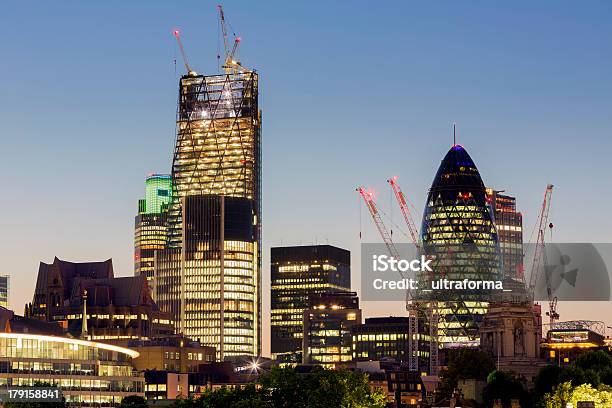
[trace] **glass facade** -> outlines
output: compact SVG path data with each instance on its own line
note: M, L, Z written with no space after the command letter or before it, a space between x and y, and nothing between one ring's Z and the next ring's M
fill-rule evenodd
M166 248L167 240L167 220L166 213L171 200L172 190L171 176L167 175L153 174L146 179L145 186L145 199L139 200L139 212L135 219L135 246L134 259L135 275L144 274L147 278L148 283L152 288L152 293L155 294L153 277L154 271L154 261L155 251Z
M203 344L217 347L219 359L234 355L257 355L261 353L261 289L260 144L260 113L258 109L258 74L246 70L241 72L210 76L191 74L181 77L177 118L177 136L172 169L173 192L168 214L168 249L157 253L155 263L156 299L161 309L173 313L178 325L177 330Z
M497 230L500 246L503 267L504 277L512 279L523 280L524 276L523 253L523 238L522 213L517 211L516 206L516 198L508 195L499 194L502 192L489 188L487 190L487 200L494 212L494 220Z
M411 316L409 317L389 317L367 318L364 323L351 327L353 361L378 361L386 359L392 359L398 362L410 363L412 358L416 359L413 370L427 373L429 361L429 341L428 328L426 319Z
M0 333L0 387L46 385L61 388L67 403L82 406L95 406L102 407L118 405L124 397L131 395L144 396L144 377L133 369L131 363L138 353L131 350L111 345L61 337L14 333Z
M460 145L454 145L445 156L435 177L428 195L423 217L421 236L424 254L433 258L431 265L434 272L423 272L419 274L420 287L429 287L431 282L440 279L482 281L496 281L502 279L500 251L498 237L491 209L487 202L485 187L475 164L465 149ZM479 326L487 309L487 299L484 293L448 290L424 300L436 303L438 318L438 345L444 348L464 346L478 347L479 341Z
M317 245L315 246L279 247L271 249L271 350L273 357L280 362L301 362L303 322L303 311L309 307L309 295L345 291L350 292L350 251L328 245Z

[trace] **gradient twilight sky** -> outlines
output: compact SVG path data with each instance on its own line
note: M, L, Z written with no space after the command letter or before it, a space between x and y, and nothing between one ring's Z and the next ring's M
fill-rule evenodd
M474 159L486 184L516 196L525 217L526 241L529 237L547 182L556 184L551 213L555 242L612 242L612 158L612 3L605 1L582 3L563 1L494 3L481 1L419 3L407 2L224 2L227 20L242 38L240 59L260 72L260 103L263 111L264 355L269 351L269 247L280 245L330 242L353 252L353 284L359 288L359 251L360 207L355 187L361 183L379 190L379 205L400 224L399 209L390 210L390 194L384 180L396 174L404 190L420 211L436 169L452 142L452 122L458 122L458 138ZM0 273L11 274L11 306L21 314L25 302L31 300L39 261L51 262L54 256L73 261L113 259L117 276L133 274L133 221L148 172L169 172L174 144L178 77L183 70L172 31L179 27L192 66L201 73L215 73L219 34L215 2L129 2L24 1L4 4L0 13L0 172L5 178L0 215ZM561 319L588 319L612 321L612 303L560 304ZM364 303L365 315L404 313L401 303ZM364 241L379 241L364 207L361 215Z

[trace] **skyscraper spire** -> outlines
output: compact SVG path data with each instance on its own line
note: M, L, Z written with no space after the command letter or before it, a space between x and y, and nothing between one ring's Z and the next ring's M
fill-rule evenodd
M457 143L456 142L456 123L453 123L453 145L454 147Z
M83 339L87 339L88 337L87 314L87 310L86 308L87 300L87 291L86 288L83 292L83 298L82 296L83 302L82 321L81 338Z

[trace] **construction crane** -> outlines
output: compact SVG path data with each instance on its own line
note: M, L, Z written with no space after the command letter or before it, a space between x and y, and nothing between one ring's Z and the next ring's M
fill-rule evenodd
M219 13L221 29L222 31L224 51L224 62L223 66L222 66L227 74L234 73L243 69L239 61L235 60L235 56L239 45L241 41L241 38L234 35L234 40L233 45L231 51L229 48L227 26L225 18L223 9L221 5L217 5Z
M560 318L559 313L557 311L557 306L558 298L552 294L552 289L549 275L546 270L547 261L545 247L545 230L547 226L552 229L552 223L548 224L548 220L553 188L553 184L548 184L545 193L540 213L536 225L536 239L532 266L528 290L533 299L535 295L535 289L539 275L538 270L541 269L546 281L546 287L549 310L545 315L549 316L551 326Z
M424 313L429 323L430 345L429 349L430 363L430 375L437 375L439 363L438 356L438 334L439 314L437 301L431 301L424 304L407 299L406 307L410 317L417 317L422 313ZM412 240L418 251L422 249L420 243L418 230L414 221L404 194L397 182L398 177L395 176L387 180L393 190L395 196L403 216ZM410 321L418 322L417 318L412 318ZM414 344L412 349L418 349L418 345Z
M386 228L378 210L374 198L374 194L365 190L363 187L358 187L357 190L365 202L377 228L391 256L397 260L401 259L399 252L392 240L391 235ZM410 333L418 333L418 309L419 305L412 302L410 292L406 292L406 308L409 313ZM418 371L418 352L419 348L418 343L417 336L409 336L409 346L410 354L408 362L410 371ZM428 316L430 320L435 320L435 333L432 329L430 334L437 333L437 313L434 308ZM429 343L434 345L435 351L430 351L430 355L435 359L437 367L437 341L433 340ZM418 242L416 239L416 234L412 234L412 231L416 232L416 226L411 232L414 243ZM397 187L404 204L406 203L401 192L398 185ZM408 213L408 218L404 215L407 223L412 220ZM407 277L402 274L403 279Z
M357 190L363 199L380 234L389 252L394 259L399 260L400 258L399 252L395 246L392 240L391 236L386 227L381 217L376 205L374 198L374 193L366 191L365 187L359 187L355 190Z
M387 180L393 190L395 196L398 203L406 224L413 244L419 247L418 231L415 224L409 209L405 196L402 191L400 187L397 183L397 175Z
M182 55L183 61L188 74L191 75L197 75L197 73L190 68L188 61L182 42L180 38L180 34L179 30L175 30L173 33L176 39L179 46L180 51Z

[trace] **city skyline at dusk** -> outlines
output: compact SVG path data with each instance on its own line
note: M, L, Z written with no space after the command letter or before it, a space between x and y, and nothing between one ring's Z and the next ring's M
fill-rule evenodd
M373 188L380 206L399 226L403 223L386 181L395 174L420 217L437 167L453 142L452 124L457 122L457 142L466 146L486 185L516 197L517 210L523 213L524 241L528 242L548 182L555 185L551 208L552 242L611 242L612 220L608 215L612 194L609 188L612 112L612 52L605 42L612 37L612 6L602 1L585 10L568 2L536 6L525 16L519 6L372 4L365 3L321 5L273 3L246 6L231 2L224 4L233 31L242 37L240 55L243 65L255 68L260 77L262 120L262 265L263 355L270 355L270 247L328 243L351 251L352 290L360 291L359 243L381 241L354 187L364 185ZM0 66L0 152L0 169L7 177L2 215L1 275L10 275L10 306L18 314L32 298L39 263L51 263L54 257L73 262L113 260L116 276L133 276L134 219L148 173L171 173L179 77L185 72L172 30L180 29L190 64L198 74L216 74L220 43L215 3L194 3L179 9L166 3L127 4L112 12L94 4L41 4L30 10L18 4L1 16L0 34L19 37L20 41L2 44L5 63ZM602 320L612 327L611 302L560 304L561 320ZM360 302L365 316L405 316L402 302ZM398 231L393 238L407 241Z

